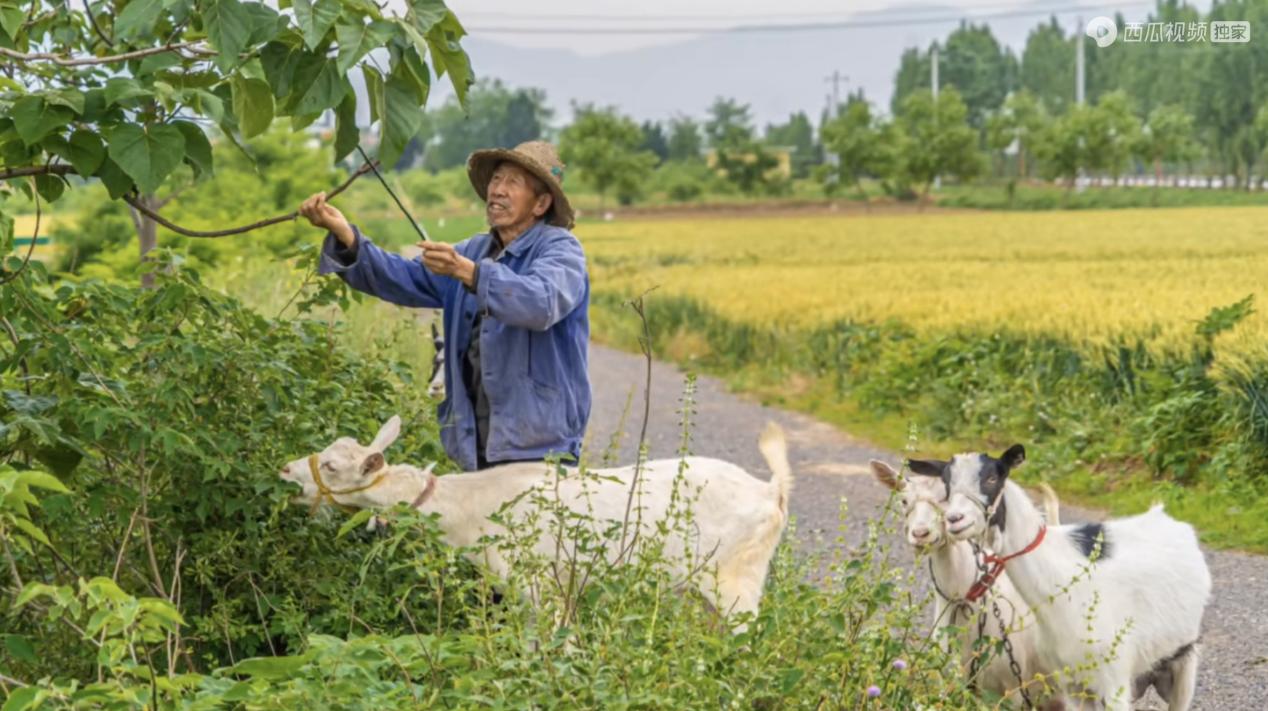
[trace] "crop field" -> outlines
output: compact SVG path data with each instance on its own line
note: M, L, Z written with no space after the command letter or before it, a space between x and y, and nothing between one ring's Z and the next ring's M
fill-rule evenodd
M1254 294L1261 308L1268 293L1268 209L1230 208L1031 213L945 213L780 219L648 221L586 225L579 229L590 257L595 291L629 296L657 286L657 294L691 297L731 320L762 326L814 327L842 320L882 323L894 319L921 332L968 329L1052 335L1078 343L1100 343L1132 335L1166 347L1192 335L1195 322L1212 310ZM1260 309L1220 342L1231 349L1262 342L1268 334L1268 312Z

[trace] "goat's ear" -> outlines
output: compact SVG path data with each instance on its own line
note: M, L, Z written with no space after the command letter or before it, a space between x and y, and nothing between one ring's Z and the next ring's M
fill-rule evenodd
M376 451L367 456L363 461L361 467L361 475L366 476L375 473L384 467L386 463L383 454Z
M910 459L907 463L910 470L916 475L935 477L941 478L945 467L945 463L937 460L920 460Z
M880 484L891 490L900 491L906 487L906 482L899 473L886 463L878 460L870 460L869 464L874 477Z
M381 428L368 448L373 451L378 452L383 452L398 438L400 430L401 421L399 415L393 415Z
M999 459L1006 471L1017 467L1024 463L1026 458L1024 447L1020 444L1015 444L1002 454Z

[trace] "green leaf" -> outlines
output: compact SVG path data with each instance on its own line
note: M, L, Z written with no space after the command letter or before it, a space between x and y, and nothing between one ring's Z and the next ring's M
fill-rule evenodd
M18 480L29 486L62 493L71 493L69 489L57 478L50 474L36 470L29 470L21 472L18 476Z
M179 65L181 61L179 55L173 52L165 52L144 57L134 75L140 77L149 75L159 71Z
M293 109L293 113L301 115L318 114L323 110L337 106L342 99L346 88L346 84L341 74L333 62L326 61L315 79L308 84L300 99Z
M135 79L124 77L113 77L107 80L104 92L105 100L108 105L119 104L128 99L153 96L151 92L141 86Z
M397 76L391 76L385 84L384 102L386 115L381 128L381 139L378 157L385 168L389 168L397 162L402 154L407 143L419 130L422 118L414 88L411 83Z
M77 114L83 114L85 106L85 93L74 89L62 89L44 93L43 95L46 101L50 104L64 106L69 108Z
M52 131L69 123L74 118L74 113L66 107L47 104L41 96L29 95L19 99L12 105L9 114L20 137L25 144L30 145L35 143Z
M51 203L56 201L64 193L65 187L65 182L60 176L43 174L35 176L35 180L36 188L42 198L47 202Z
M73 132L68 141L62 139L55 145L51 146L46 142L46 146L51 148L54 153L71 164L80 176L91 176L97 171L105 157L105 150L104 145L97 133L87 130L81 129Z
M241 661L230 669L231 673L251 676L263 679L287 679L295 675L310 659L310 653L298 656L284 657L270 657L252 658Z
M393 24L386 21L376 21L368 24L347 24L341 23L336 26L336 37L339 48L336 63L341 74L345 74L364 56L371 50L383 46L393 35Z
M339 15L341 9L338 0L294 0L293 4L296 20L302 32L305 45L311 50L315 50Z
M243 136L249 139L266 131L273 119L275 109L272 91L267 82L259 79L246 78L236 74L231 81L233 93L233 110Z
M410 5L407 17L411 22L421 33L425 34L429 31L438 23L444 20L449 11L442 0L414 0Z
M211 43L219 53L215 60L216 65L224 72L229 72L238 61L240 53L244 50L251 33L252 16L238 0L208 0L204 6L202 19Z
M114 161L107 157L103 162L96 174L106 188L111 199L116 200L131 190L134 184L132 179Z
M384 101L385 89L383 77L378 70L368 65L362 65L363 75L370 104L370 117L371 123L379 121L384 115Z
M219 97L209 91L196 89L189 92L188 97L188 105L201 115L208 117L218 124L224 119L224 108L223 103Z
M435 24L425 35L431 52L432 61L438 77L448 73L460 104L465 110L467 106L466 100L469 87L474 81L469 58L459 44L459 40L467 33L452 12L447 12L443 20Z
M335 162L341 160L355 149L359 143L359 129L356 122L356 110L357 106L355 93L351 90L347 89L336 113L336 134L334 146L335 153L334 158Z
M143 194L154 194L169 174L180 164L184 157L184 138L179 129L165 125L145 127L134 124L124 124L113 129L109 136L108 154L136 183Z
M0 711L22 711L29 708L37 708L48 695L49 691L33 686L28 686L14 690L8 697Z
M186 159L194 170L196 177L213 174L213 159L211 145L205 133L200 126L192 122L186 121L174 121L170 124L180 130L185 139Z
M126 40L144 33L152 28L163 8L161 0L130 0L116 17L114 27L116 38Z
M393 68L393 74L399 74L413 84L420 105L425 105L430 92L431 75L419 52L413 48L409 48L402 52L398 65Z
M341 538L353 529L364 525L374 514L373 510L363 509L354 514L346 521L341 526L336 535L336 539Z
M301 59L307 54L302 47L276 41L266 44L260 53L260 59L267 81L272 87L275 98L282 99L290 93L291 80Z
M11 40L16 38L26 18L26 11L20 7L6 5L0 7L0 28Z
M48 547L53 547L46 534L27 519L21 517L17 517L12 520L12 524L32 538Z
M20 608L32 600L42 595L47 595L56 599L58 590L54 587L50 585L42 583L28 583L19 594L14 602L14 608Z
M5 636L4 644L5 648L14 658L30 663L34 664L38 662L38 657L36 656L34 648L30 641L25 636L14 634L9 634Z
M251 2L244 5L247 13L250 17L250 32L247 42L247 46L256 46L273 40L287 25L288 21L278 14L276 10L261 2Z

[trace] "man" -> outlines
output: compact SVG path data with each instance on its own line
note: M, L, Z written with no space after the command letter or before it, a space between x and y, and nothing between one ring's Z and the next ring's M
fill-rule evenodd
M336 273L352 287L398 305L443 309L445 344L445 398L438 410L443 445L451 458L468 471L510 461L539 460L553 453L577 457L591 407L587 360L589 282L582 248L571 232L575 216L562 187L564 168L551 144L534 140L511 149L479 150L468 159L468 174L475 191L485 203L490 231L455 245L421 241L422 257L414 261L380 249L319 194L306 199L299 211L314 225L326 229L319 274Z

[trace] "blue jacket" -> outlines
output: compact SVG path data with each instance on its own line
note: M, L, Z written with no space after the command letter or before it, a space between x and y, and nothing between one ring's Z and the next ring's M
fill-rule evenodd
M336 273L353 288L398 305L443 309L446 397L438 409L442 442L449 456L466 471L477 469L477 437L473 400L460 375L478 308L483 315L479 338L483 384L490 406L486 460L541 459L553 452L577 457L592 405L587 365L589 281L582 247L570 231L540 222L506 246L497 259L489 259L492 236L483 233L455 245L456 251L479 264L475 293L470 292L458 279L432 274L419 262L382 250L356 228L357 251L347 250L329 233L323 245L319 274Z

